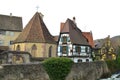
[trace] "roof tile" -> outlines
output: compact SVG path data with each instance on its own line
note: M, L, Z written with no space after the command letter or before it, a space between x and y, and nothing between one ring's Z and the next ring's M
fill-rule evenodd
M4 15L0 15L0 30L4 30L7 31L5 30L10 31L8 30L12 31L10 30L15 31L22 31L23 29L22 21L22 17L10 16Z
M41 18L40 13L36 12L35 14L31 19L22 32L14 42L16 43L23 42L30 42L41 43L45 43L43 42L48 43L56 43L53 36L50 34L46 26L43 21L42 16Z
M62 27L61 33L69 33L71 41L73 44L80 44L85 45L89 45L86 38L83 36L82 32L76 25L72 20L68 19L67 19L65 23L63 29Z

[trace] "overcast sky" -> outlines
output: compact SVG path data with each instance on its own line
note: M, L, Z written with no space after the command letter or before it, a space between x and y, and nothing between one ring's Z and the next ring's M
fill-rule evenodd
M76 21L77 25L83 32L92 31L94 40L95 39L104 38L108 36L109 35L112 37L118 35L120 35L120 29L119 31L120 25L120 0L0 0L0 14L9 15L11 12L13 16L18 16L22 17L23 21L23 27L25 27L28 22L33 16L37 11L42 13L44 16L44 21L47 27L52 35L58 35L60 30L60 24L61 22L65 22L67 18L68 18L72 19L74 15L76 17ZM37 10L36 6L39 6L38 10Z

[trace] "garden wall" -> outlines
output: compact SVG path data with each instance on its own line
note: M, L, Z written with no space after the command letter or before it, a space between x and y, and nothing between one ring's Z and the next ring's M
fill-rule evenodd
M41 63L33 63L29 64L13 64L15 65L8 64L10 65L6 64L2 64L0 67L0 80L49 80L49 76L48 75L44 69ZM96 80L100 78L103 74L109 73L108 67L107 66L105 62L90 62L92 63L87 62L85 63L77 63L73 64L72 68L70 72L66 78L66 80Z

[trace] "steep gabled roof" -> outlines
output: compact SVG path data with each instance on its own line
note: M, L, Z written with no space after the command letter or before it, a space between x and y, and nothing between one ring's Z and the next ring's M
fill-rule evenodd
M17 38L14 42L17 43L25 42L38 43L56 43L54 39L52 38L54 38L49 32L46 26L43 21L42 16L41 18L40 13L36 12L35 14L26 26L22 32Z
M60 33L69 33L70 38L72 43L75 44L89 45L86 38L83 36L82 32L76 25L72 20L68 19L67 19L65 23L63 28L62 29Z
M107 37L103 39L99 39L95 40L95 47L96 49L99 48L105 47L109 45L109 47L113 47L113 48L117 47L112 44L117 44L113 41L112 43L112 40L108 34L108 37Z
M2 15L0 15L0 30L11 31L22 31L23 29L22 21L22 17L18 17L14 16L10 15L12 16Z
M91 32L82 32L82 33L88 40L88 42L91 46L92 47L94 48L94 42L93 37Z

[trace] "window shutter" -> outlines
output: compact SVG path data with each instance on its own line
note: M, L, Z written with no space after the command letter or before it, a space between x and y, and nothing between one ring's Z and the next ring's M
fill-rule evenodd
M66 51L68 55L68 46L66 46Z
M63 42L63 37L61 37L60 41Z
M62 52L62 46L60 46L60 52Z

